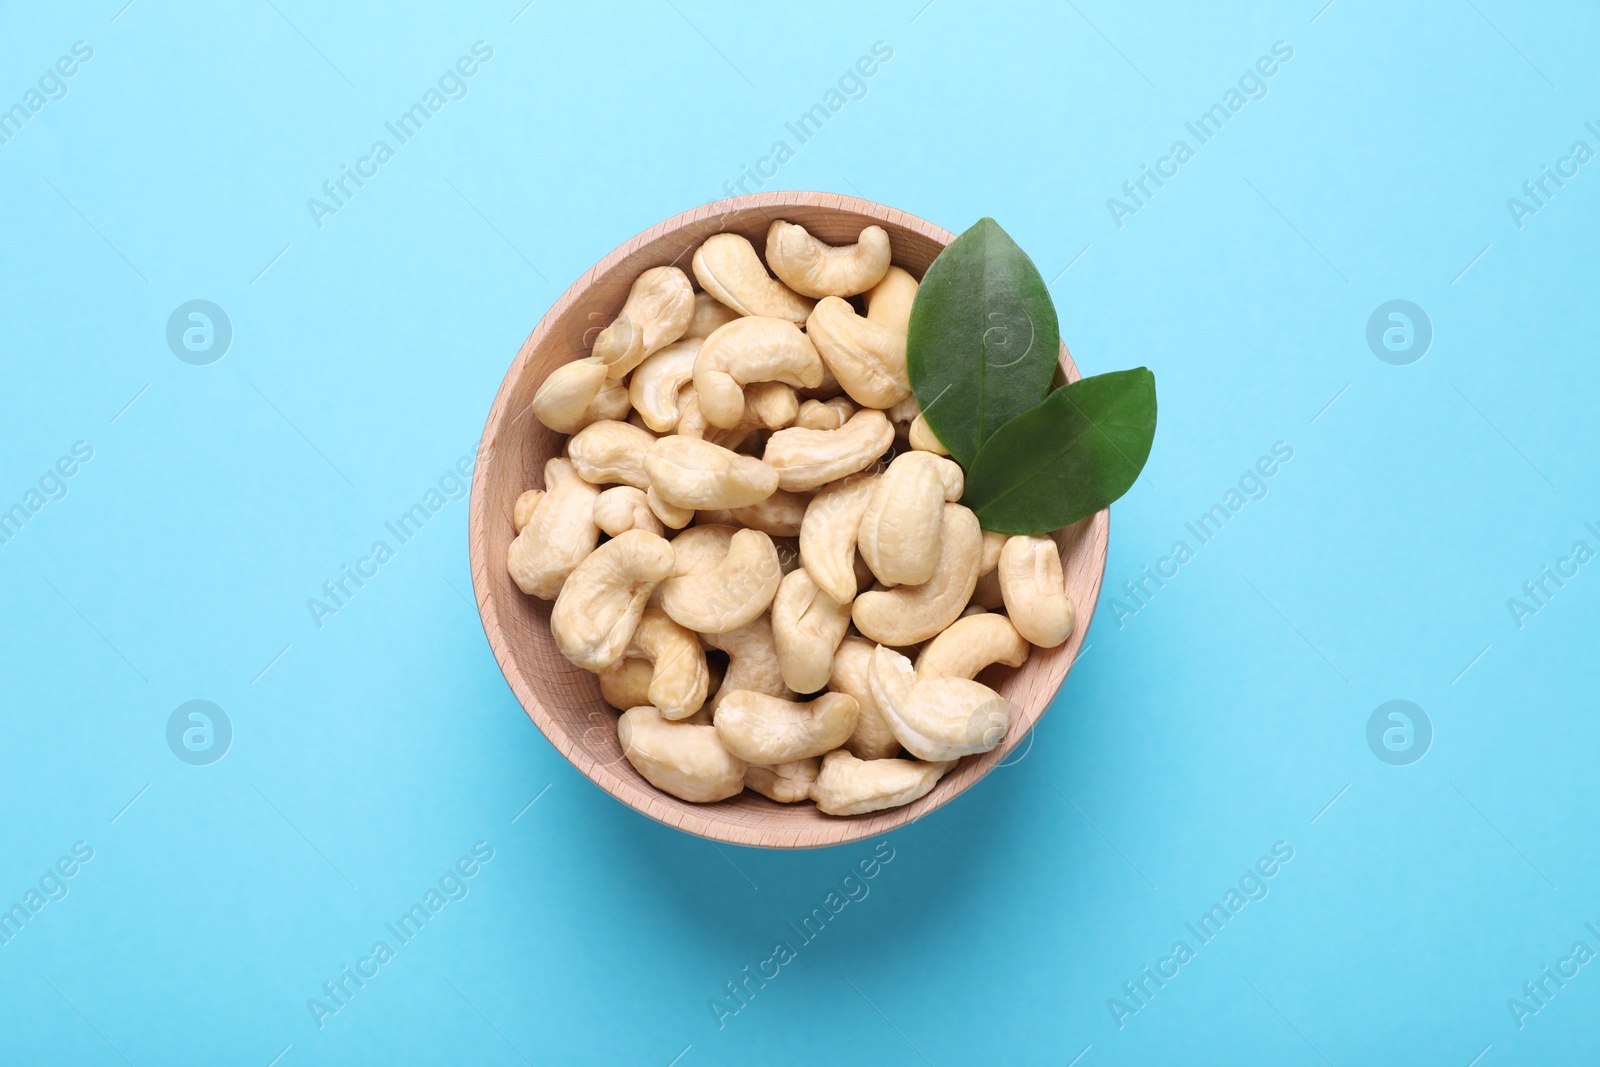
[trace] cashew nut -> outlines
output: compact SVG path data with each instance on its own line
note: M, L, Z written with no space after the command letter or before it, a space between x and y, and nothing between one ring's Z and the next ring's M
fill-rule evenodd
M769 617L763 614L746 625L725 633L701 635L705 644L728 655L729 663L725 674L710 703L713 712L733 691L747 690L783 699L793 698L795 694L783 683Z
M918 461L931 465L937 471L944 489L946 502L959 502L964 493L965 476L961 466L951 458L931 456Z
M783 577L771 606L772 627L781 670L786 685L798 693L818 692L828 685L835 653L851 624L850 604L841 604L819 588L802 566Z
M907 452L895 458L877 482L859 524L858 549L876 577L887 586L920 585L932 579L937 561L945 502L960 499L963 477L959 465L926 452Z
M835 397L825 401L810 399L801 404L793 424L808 429L825 430L837 429L859 410L847 397Z
M815 430L793 427L775 432L767 442L762 459L778 471L779 487L790 491L812 489L867 468L893 444L893 427L881 410L861 410L837 430Z
M581 478L569 460L558 457L547 460L544 471L545 491L508 550L508 572L523 592L548 600L556 597L570 574L595 548L600 532L592 520L593 504L599 491Z
M608 378L606 365L591 357L565 363L553 370L536 392L531 404L534 414L545 426L559 433L571 434L600 419L622 419L627 413L627 390Z
M928 425L925 416L919 413L912 422L908 434L908 441L912 449L928 452L940 456L949 456L949 452Z
M745 777L745 786L779 803L796 803L807 799L820 771L821 760L815 757L787 762L771 767L748 766Z
M906 362L906 335L857 314L847 301L831 296L820 301L806 321L807 334L816 349L852 400L864 406L882 409L888 408L910 395L911 389Z
M727 751L748 763L767 767L822 755L841 745L854 729L858 713L857 702L846 694L828 692L807 703L789 701L746 690L730 693L714 711L713 722Z
M902 334L908 333L910 315L918 287L916 279L902 268L890 266L881 281L865 294L868 319Z
M647 269L634 282L624 305L616 320L597 336L593 348L593 355L606 365L610 378L622 378L649 355L680 338L688 327L695 310L693 289L683 271L676 267L667 266Z
M730 524L718 524L702 521L695 526L683 531L672 540L675 553L674 573L681 574L701 573L712 568L726 556L737 528Z
M659 536L663 534L663 525L649 507L646 492L631 486L624 485L611 487L601 492L594 502L593 519L596 525L609 536L614 537L630 529L642 529Z
M606 420L589 424L569 439L567 448L568 456L581 477L596 485L625 484L642 490L650 486L651 481L645 471L644 462L646 454L657 442L657 438L648 431L624 422Z
M1015 536L1008 538L1001 551L998 566L999 583L1007 613L1020 634L1030 642L1044 648L1054 648L1066 641L1074 628L1075 614L1073 602L1064 592L1064 573L1056 543L1050 537L1032 536Z
M890 265L891 250L888 234L876 224L862 229L855 245L832 247L812 235L802 226L778 220L769 227L766 244L766 259L774 274L794 291L810 297L846 297L865 292L880 282Z
M963 505L944 503L938 554L931 579L920 585L861 593L854 601L853 622L864 636L879 643L894 646L911 645L933 637L954 621L968 604L976 584L981 557L981 531L976 516Z
M661 609L645 608L626 651L627 658L637 657L649 662L652 668L647 688L647 703L657 708L665 719L678 720L692 715L702 707L707 696L710 677L704 651L694 633L674 621Z
M1009 536L987 530L983 532L980 561L980 577L990 574L997 569L1003 548Z
M696 512L692 509L679 507L665 503L652 485L646 492L647 503L651 510L666 528L681 529L693 521Z
M745 316L766 316L786 319L795 323L804 322L814 302L799 295L769 276L750 240L736 234L720 233L708 238L695 253L692 262L693 273L703 288L722 304Z
M871 679L875 701L903 746L919 758L938 762L993 750L1004 737L1010 722L1010 707L1001 695L988 687L966 678L943 678L919 680L910 661L898 652L881 646L874 652Z
M528 524L539 502L545 496L545 491L538 489L529 489L520 495L515 503L513 513L513 527L519 533Z
M684 800L701 803L716 802L736 795L743 790L747 764L725 750L716 727L666 721L655 707L646 705L630 709L618 719L618 736L625 758L652 785Z
M745 417L759 426L774 430L784 428L792 424L798 414L799 402L793 388L787 383L772 381L750 383L745 390L746 411Z
M858 533L861 520L875 488L877 476L862 474L843 479L820 490L808 504L800 531L800 560L818 586L841 604L853 601L859 588L856 570Z
M744 386L753 382L774 381L797 387L817 387L823 380L823 363L812 343L793 321L772 317L743 317L722 326L703 341L695 363L693 378L701 413L710 424L729 429L738 427L745 412Z
M700 291L696 295L693 316L683 336L683 340L708 337L717 328L738 317L740 313L720 302L709 293Z
M649 685L653 674L653 667L649 661L641 658L626 658L611 667L597 673L602 698L614 708L624 711L634 707L651 703L648 694Z
M691 569L680 563L662 585L660 601L663 609L677 622L700 634L722 633L745 625L768 609L779 585L781 569L775 548L769 536L756 530L741 529L733 533L725 555L709 565L696 561Z
M955 766L955 760L935 763L893 759L861 760L846 750L827 753L810 794L820 811L832 815L856 815L900 806L920 798L928 793L943 775Z
M801 404L793 424L802 428L820 430L836 429L843 421L837 411L819 400L809 399Z
M799 535L810 498L805 495L778 490L764 500L749 506L737 509L705 511L699 521L744 526L764 532L775 537L793 537Z
M739 426L731 429L716 427L706 421L701 411L696 391L691 381L680 393L680 417L674 432L679 435L705 440L731 450L737 450L749 436L750 427L742 417Z
M849 398L842 395L835 395L823 401L825 405L834 409L838 414L838 425L842 425L855 415L859 409Z
M835 652L829 686L832 691L847 693L858 701L859 713L856 728L843 747L859 758L865 760L886 759L899 754L900 744L888 722L879 710L871 688L871 664L876 645L862 638L852 636L846 637Z
M762 460L742 455L708 441L677 434L651 441L642 461L648 484L664 503L680 508L703 509L730 509L747 507L770 497L779 485L779 473Z
M974 678L987 667L996 663L1017 668L1027 661L1031 646L1006 616L982 612L961 617L924 646L916 662L916 673L919 680L938 678Z
M627 390L631 405L651 431L664 434L673 430L682 415L682 389L692 381L694 364L702 343L701 339L687 339L670 344L649 356L634 371Z
M608 378L595 398L589 405L584 414L583 426L596 421L609 420L622 421L631 413L631 403L626 386L620 380Z
M653 590L672 573L674 552L667 540L642 530L629 530L598 547L576 566L561 588L550 616L551 633L563 654L576 665L596 672L621 660Z

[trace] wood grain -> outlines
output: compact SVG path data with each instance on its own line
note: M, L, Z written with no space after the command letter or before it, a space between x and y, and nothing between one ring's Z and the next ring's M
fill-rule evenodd
M1077 606L1078 627L1068 643L1051 650L1036 649L1023 668L992 667L980 679L999 691L1013 706L1013 721L1004 742L990 753L966 758L925 797L902 808L845 818L822 815L812 804L781 805L750 792L710 806L687 803L653 788L623 759L615 728L618 713L602 701L595 676L570 664L556 648L549 630L550 603L522 594L506 571L514 502L523 490L541 486L544 460L559 453L563 439L530 415L530 400L547 375L559 365L587 354L595 334L617 315L635 278L648 267L674 263L687 271L694 250L709 236L722 231L742 234L763 250L767 227L777 218L800 224L829 244L852 243L865 225L877 224L889 231L895 263L918 277L955 235L912 215L866 200L816 192L769 192L719 201L668 219L626 242L581 276L552 306L519 350L491 407L478 452L469 511L470 559L476 600L488 641L510 687L530 718L563 756L609 794L651 818L693 834L742 846L801 848L835 845L885 833L949 802L1007 757L1046 710L1082 647L1103 580L1109 533L1108 509L1060 532L1066 590ZM1080 375L1063 343L1059 359L1066 381Z

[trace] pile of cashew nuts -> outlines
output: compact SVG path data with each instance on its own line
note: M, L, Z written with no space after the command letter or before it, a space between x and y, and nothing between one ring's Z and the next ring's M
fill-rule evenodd
M572 663L597 674L603 700L622 712L617 729L624 757L654 786L687 801L713 803L750 789L783 804L811 799L825 814L853 816L922 798L960 758L998 746L1012 719L1008 702L974 678L991 664L1023 665L1032 646L1056 647L1070 636L1075 616L1053 539L987 533L961 499L964 477L920 416L906 371L906 332L918 281L892 263L888 234L867 226L852 246L830 247L799 226L777 220L768 231L764 264L750 240L733 233L714 234L694 252L691 278L674 265L649 268L636 280L619 315L594 341L591 354L556 368L531 401L537 419L568 438L563 455L547 460L542 489L530 489L517 500L507 569L521 591L554 602L549 622L555 643Z

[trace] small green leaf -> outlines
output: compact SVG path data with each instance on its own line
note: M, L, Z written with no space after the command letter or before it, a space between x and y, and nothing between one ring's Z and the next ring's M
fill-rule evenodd
M1084 378L1055 390L1043 402L1004 425L989 439L968 468L963 503L977 514L983 528L997 533L1038 535L1057 530L1101 510L1126 492L1136 480L1149 455L1156 426L1157 408L1154 377L1147 367Z
M1043 400L1057 365L1060 344L1056 311L1041 274L1029 258L993 219L984 217L950 244L928 268L916 295L907 332L907 364L913 390L929 427L963 467L970 466L984 441L1012 419Z

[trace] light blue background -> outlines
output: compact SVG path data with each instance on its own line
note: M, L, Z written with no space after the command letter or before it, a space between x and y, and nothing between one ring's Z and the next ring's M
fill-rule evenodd
M0 106L10 106L80 39L95 55L0 151L0 507L10 507L80 439L95 455L0 553L4 727L0 903L16 902L78 840L95 855L0 953L0 1060L65 1064L980 1063L1564 1064L1600 1051L1600 966L1588 965L1519 1030L1506 1002L1600 923L1595 716L1600 565L1589 563L1519 629L1505 603L1596 526L1597 162L1517 227L1505 203L1600 121L1593 5L1498 1L1173 4L813 3L760 13L700 0L601 6L512 0L422 8L250 0L225 12L162 0L6 5L0 41ZM721 1030L707 1005L873 851L874 842L802 854L719 848L636 816L570 769L527 720L496 670L470 600L465 501L451 501L335 616L315 626L305 604L473 448L516 347L566 285L611 248L660 219L718 197L782 137L797 152L765 186L860 193L959 231L986 213L1006 226L1051 281L1066 340L1087 374L1146 363L1159 378L1161 426L1145 477L1114 509L1107 587L1085 653L1023 759L887 842L893 862ZM306 1005L478 841L495 850L469 887L319 1030ZM1269 887L1119 1030L1107 1005L1279 840L1295 850ZM480 39L494 58L336 214L315 226L306 203ZM1281 440L1294 456L1137 614L1115 619L1111 600ZM1433 321L1432 350L1410 367L1381 363L1364 341L1368 315L1391 298L1416 301ZM189 699L214 700L232 719L232 750L210 767L180 763L164 739L168 715ZM1368 715L1395 697L1424 707L1437 735L1421 762L1391 767L1367 748ZM173 308L198 297L225 307L235 338L219 363L181 363L163 338ZM1208 145L1184 130L1279 40L1294 55ZM894 57L804 146L784 130L880 40ZM1105 202L1182 137L1196 155L1119 230Z

